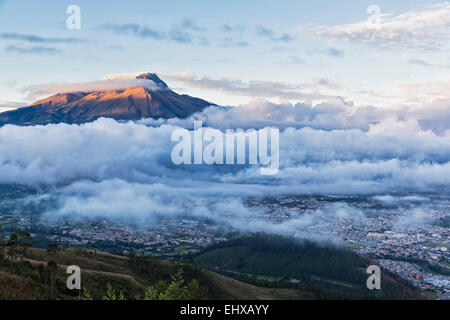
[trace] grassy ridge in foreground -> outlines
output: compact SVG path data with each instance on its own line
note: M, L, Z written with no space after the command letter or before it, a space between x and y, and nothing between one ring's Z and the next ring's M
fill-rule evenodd
M122 293L125 299L134 299L138 296L143 297L147 288L151 286L158 287L171 281L171 277L181 269L186 283L194 279L198 280L202 288L202 299L292 299L312 298L311 296L298 290L265 288L259 287L232 279L198 267L192 264L146 257L130 257L114 255L98 251L76 248L51 253L44 250L32 248L27 250L23 257L13 261L0 257L0 299L25 299L29 300L40 299L79 299L78 291L69 291L66 287L67 274L66 269L68 265L78 265L82 271L82 285L94 299L102 299L106 292L109 284L117 294ZM52 274L50 261L56 262L57 267ZM52 276L53 280L53 295L52 292Z
M406 282L388 273L382 274L382 290L369 291L366 286L367 275L364 270L372 262L348 250L328 245L321 245L306 241L301 242L281 237L260 235L237 238L230 241L214 245L206 249L192 262L183 262L138 255L122 256L80 248L45 250L26 247L27 232L15 234L20 238L10 237L8 245L3 244L0 249L0 299L80 299L78 291L69 291L66 286L67 275L66 270L68 265L78 265L82 271L82 286L89 292L89 298L102 299L108 291L113 291L123 299L131 299L142 298L151 289L158 292L158 297L168 297L165 293L173 282L173 277L182 269L183 294L174 296L189 299L374 299L422 298Z

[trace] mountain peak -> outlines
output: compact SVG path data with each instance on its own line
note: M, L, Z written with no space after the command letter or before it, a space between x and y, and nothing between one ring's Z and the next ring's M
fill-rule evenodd
M151 80L152 81L164 89L168 89L169 88L165 82L159 78L157 74L155 73L142 73L136 77L136 79L140 79Z
M163 90L154 90L141 86L133 86L119 90L88 90L81 92L58 94L38 101L29 106L0 114L0 127L6 124L25 125L44 125L52 123L83 123L90 122L102 117L111 118L118 120L139 120L143 118L167 119L172 118L186 118L195 113L203 110L213 104L204 100L186 95L180 95L173 91L154 73L144 73L135 77L136 79L150 80Z

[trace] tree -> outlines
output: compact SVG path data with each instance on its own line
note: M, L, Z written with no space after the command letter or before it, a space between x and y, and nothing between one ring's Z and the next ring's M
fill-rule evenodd
M0 225L0 247L4 245L5 243L5 237L3 233L3 227L4 226Z
M172 276L172 279L165 292L160 293L159 300L183 300L184 294L184 290L185 288L183 286L185 281L183 278L183 270L181 269L180 268L176 274Z
M115 291L109 283L108 282L106 290L106 294L107 295L103 296L103 300L117 300L116 292Z
M58 250L59 247L58 244L53 243L49 245L47 251L49 253L56 254Z
M208 298L207 288L201 286L199 281L196 279L194 279L190 281L186 287L186 291L185 298L187 300L204 300Z
M116 292L108 282L107 287L106 294L107 295L103 296L103 300L126 300L124 293L122 291L120 292L118 298Z
M191 281L186 285L184 285L185 281L183 277L183 271L181 268L176 274L172 276L171 282L167 285L161 282L159 282L154 286L147 288L144 295L144 300L202 300L207 299L208 296L206 288L200 286L199 281L195 279Z
M3 263L5 258L4 249L4 247L3 249L5 243L4 242L4 236L2 230L3 232L3 228L0 224L0 262L2 262Z
M8 255L12 257L15 261L17 257L22 262L28 250L32 245L33 239L30 233L26 231L20 230L13 233L10 237L7 244L8 248Z
M54 296L54 288L56 272L58 268L58 266L56 262L54 261L51 261L47 262L47 267L50 273L51 294L52 299Z
M90 290L88 290L84 288L83 289L81 299L82 300L94 300L89 291Z

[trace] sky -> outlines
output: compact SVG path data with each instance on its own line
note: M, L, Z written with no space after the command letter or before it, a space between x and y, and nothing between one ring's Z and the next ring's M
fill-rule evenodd
M139 72L156 72L175 91L200 97L221 105L243 105L258 97L275 102L303 102L313 104L338 97L358 106L374 106L380 108L396 108L400 106L429 103L437 99L447 99L450 95L450 59L449 50L450 2L415 0L379 1L353 0L339 1L325 0L318 2L290 0L279 1L267 0L228 1L184 0L156 1L152 0L106 1L50 1L0 0L0 107L9 108L27 105L40 97L30 94L33 87L65 83L79 83L102 80L112 74L127 74ZM70 5L77 5L81 11L81 29L68 30L66 22L70 15L65 12ZM378 7L380 19L374 18Z

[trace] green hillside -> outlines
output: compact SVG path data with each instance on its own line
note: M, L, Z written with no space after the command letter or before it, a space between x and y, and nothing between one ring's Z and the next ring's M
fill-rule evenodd
M367 277L366 269L372 263L368 260L347 249L339 248L332 245L322 245L307 241L298 242L293 240L277 236L256 235L247 237L238 238L209 247L195 258L197 264L223 274L254 284L275 287L296 288L313 294L315 298L350 299L391 299L416 298L417 294L406 282L387 272L382 273L382 290L369 291L366 286Z

